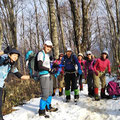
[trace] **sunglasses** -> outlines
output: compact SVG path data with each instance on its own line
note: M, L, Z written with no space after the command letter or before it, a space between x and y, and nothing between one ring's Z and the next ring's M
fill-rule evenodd
M92 54L87 54L87 56L90 55Z
M101 53L106 55L108 54L105 53Z

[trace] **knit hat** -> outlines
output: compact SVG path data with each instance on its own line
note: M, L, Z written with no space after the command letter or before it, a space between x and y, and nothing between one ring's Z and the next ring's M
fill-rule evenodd
M9 54L18 54L20 57L20 52L17 50L13 48L13 50L12 48L9 52Z

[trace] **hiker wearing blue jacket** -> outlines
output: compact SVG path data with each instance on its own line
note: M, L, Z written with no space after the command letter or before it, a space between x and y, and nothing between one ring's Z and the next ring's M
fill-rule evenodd
M50 58L48 53L52 50L53 45L51 41L46 41L44 45L43 50L38 53L37 59L38 65L39 77L41 88L42 93L42 97L41 97L40 101L39 116L43 116L47 118L49 118L49 116L45 113L46 111L50 112L54 112L58 110L57 108L53 108L51 105L52 98L53 88L53 81L50 76L50 74L52 71L52 69L50 67Z
M81 67L79 62L76 56L77 55L74 55L71 49L72 48L67 48L67 51L65 57L64 55L61 61L61 64L64 65L65 77L64 75L65 84L65 88L66 102L69 102L71 98L70 95L70 84L72 80L72 87L74 91L74 99L76 102L79 98L79 91L77 85L77 81L76 77L77 79L75 66L77 63L78 68L78 72L81 76L82 72Z
M4 54L1 56L0 57L0 120L4 120L2 114L2 100L3 88L5 81L5 80L7 77L8 73L12 72L13 73L19 78L24 79L26 79L24 80L31 78L27 75L23 75L17 71L19 70L14 66L20 55L19 51L15 49L10 49L10 51L8 51L8 54Z

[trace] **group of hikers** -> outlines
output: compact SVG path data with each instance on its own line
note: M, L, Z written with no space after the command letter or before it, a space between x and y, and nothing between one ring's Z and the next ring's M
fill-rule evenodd
M52 101L52 97L55 96L55 92L58 87L59 91L59 96L63 96L63 89L65 86L65 92L66 102L69 102L71 99L71 91L74 91L74 101L76 102L79 98L79 90L82 91L83 89L83 84L82 79L84 74L85 81L87 81L88 89L88 96L90 97L94 97L97 102L101 99L108 98L108 95L105 94L106 82L105 74L106 72L106 68L108 68L108 72L110 76L111 74L110 61L109 62L108 57L109 55L107 50L104 50L101 54L100 58L95 58L91 51L87 51L86 53L86 57L84 57L82 53L80 53L76 56L70 47L68 47L65 54L61 53L60 52L59 58L55 60L51 59L50 58L49 54L53 47L53 45L51 41L47 40L44 44L42 50L40 51L35 55L34 52L33 51L29 51L26 55L26 59L28 67L29 67L30 75L24 75L20 74L15 66L16 62L20 56L20 55L19 51L14 48L6 48L4 51L3 55L0 56L0 108L0 120L3 120L2 111L2 95L4 83L5 78L6 79L9 72L13 72L18 78L23 79L30 79L30 76L31 77L40 81L40 85L42 94L40 101L39 111L38 112L40 116L44 116L49 119L49 115L46 115L46 111L49 112L54 112L58 110L58 108L56 108L52 107L51 103ZM101 97L99 95L99 84L101 81ZM34 63L34 67L32 66L32 59L33 61ZM33 58L33 56L35 56L33 60L32 58ZM79 82L79 87L78 85Z

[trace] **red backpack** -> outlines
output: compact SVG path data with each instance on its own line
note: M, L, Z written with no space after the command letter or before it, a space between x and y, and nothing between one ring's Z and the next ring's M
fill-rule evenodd
M117 95L117 96L120 95L120 90L119 83L112 81L111 80L108 84L107 89L107 91L110 96Z

